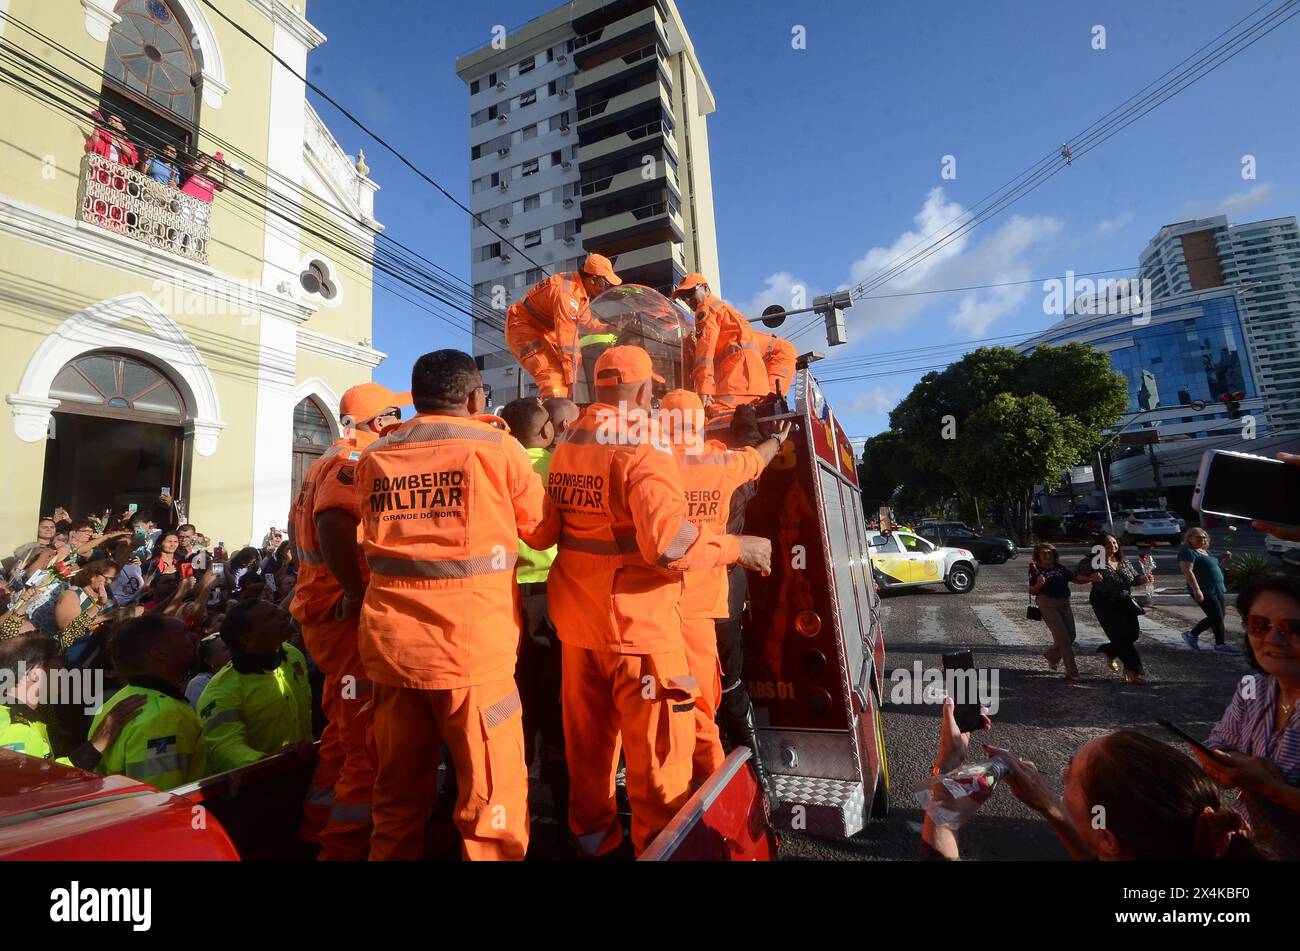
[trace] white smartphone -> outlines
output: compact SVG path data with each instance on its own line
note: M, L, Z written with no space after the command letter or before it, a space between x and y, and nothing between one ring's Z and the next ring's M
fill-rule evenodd
M1278 460L1252 454L1220 450L1210 450L1203 455L1192 501L1193 508L1201 513L1287 525L1300 525L1300 468Z

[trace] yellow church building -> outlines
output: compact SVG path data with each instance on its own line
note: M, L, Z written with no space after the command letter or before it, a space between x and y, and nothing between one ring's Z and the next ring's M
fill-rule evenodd
M368 379L384 355L371 347L375 185L363 163L346 155L305 98L308 55L326 39L305 17L304 0L221 0L220 11L292 66L292 72L199 0L0 0L0 332L0 389L10 413L0 429L6 488L0 495L0 555L34 538L37 519L60 505L75 517L107 509L152 508L164 488L183 501L190 521L231 549L260 540L271 526L283 527L300 474L338 435L338 398L347 387ZM151 154L165 161L138 169Z

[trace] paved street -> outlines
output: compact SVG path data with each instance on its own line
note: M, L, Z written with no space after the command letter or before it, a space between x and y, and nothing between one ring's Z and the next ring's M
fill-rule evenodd
M943 651L964 646L973 649L977 666L997 669L999 706L991 733L977 734L971 758L984 758L975 745L983 739L1034 760L1056 786L1072 752L1090 739L1127 726L1167 740L1169 736L1153 721L1166 717L1196 736L1204 736L1218 719L1247 667L1243 656L1189 651L1178 634L1203 615L1186 594L1176 565L1176 548L1157 555L1157 586L1167 589L1141 620L1143 634L1138 643L1149 685L1125 685L1094 652L1104 638L1086 600L1087 587L1075 587L1074 601L1082 682L1071 686L1049 671L1040 653L1051 643L1045 624L1025 619L1026 553L1006 565L982 567L975 589L967 595L953 595L940 585L891 594L881 604L887 654L884 718L892 788L892 814L845 843L786 836L784 858L829 860L908 859L915 857L920 834L913 827L922 818L911 791L928 777L938 741L938 707L889 703L890 673L899 668L910 670L915 661L938 668ZM959 835L964 858L1013 860L1068 858L1048 826L1001 788ZM1230 612L1228 643L1241 644L1240 624ZM1067 563L1085 551L1069 549L1061 554Z

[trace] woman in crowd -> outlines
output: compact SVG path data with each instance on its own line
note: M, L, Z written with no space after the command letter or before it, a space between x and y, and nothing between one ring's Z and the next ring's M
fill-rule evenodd
M986 744L985 752L1007 765L1006 784L1014 796L1044 817L1075 860L1180 861L1259 858L1259 852L1247 837L1246 822L1222 803L1218 786L1193 761L1170 746L1134 731L1122 730L1083 744L1074 754L1063 776L1064 795L1055 795L1032 762ZM935 765L936 777L964 765L971 734L961 732L954 720L951 699L943 705L940 745ZM934 821L928 809L923 826L921 858L959 859L957 834Z
M177 574L181 562L176 553L180 543L179 535L172 531L165 531L159 538L153 549L152 556L145 566L144 571L146 575L168 576Z
M1063 662L1065 681L1077 681L1078 673L1072 645L1076 638L1075 622L1070 603L1070 584L1074 578L1074 573L1059 563L1059 554L1054 545L1044 542L1035 546L1029 572L1029 594L1033 596L1053 639L1053 646L1042 654L1054 672Z
M260 555L258 548L249 546L241 549L232 556L226 565L225 574L229 580L228 585L235 592L241 592L245 587L262 581L259 571Z
M115 606L109 589L119 570L115 562L105 559L90 564L76 573L57 596L50 599L32 614L33 622L39 630L56 637L65 648L89 633L100 615Z
M1243 678L1223 715L1205 743L1216 751L1213 758L1194 750L1208 773L1223 785L1242 791L1234 807L1248 820L1260 839L1268 842L1279 857L1300 858L1300 632L1300 578L1277 575L1256 579L1238 595L1237 608L1246 628L1245 657L1256 673Z
M1112 670L1118 671L1123 663L1125 683L1145 684L1142 661L1135 646L1140 633L1138 617L1143 612L1132 598L1131 588L1153 582L1152 577L1136 567L1124 557L1118 539L1108 532L1100 532L1095 549L1100 557L1089 555L1080 562L1074 579L1076 583L1091 583L1089 602L1108 640L1097 650L1108 658Z
M1215 642L1214 650L1223 653L1237 653L1236 649L1226 644L1224 623L1226 615L1225 595L1227 591L1222 566L1232 555L1226 551L1213 558L1209 553L1211 540L1207 531L1195 526L1186 532L1183 546L1178 555L1179 567L1186 579L1188 591L1206 616L1192 628L1181 635L1190 648L1200 651L1199 636L1207 629L1213 630Z

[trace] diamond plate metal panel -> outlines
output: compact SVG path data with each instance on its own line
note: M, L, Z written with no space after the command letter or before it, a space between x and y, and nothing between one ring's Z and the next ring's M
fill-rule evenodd
M848 838L862 829L865 821L865 800L863 784L819 777L774 775L772 781L778 804L773 816L773 823L779 829L829 838Z
M771 773L795 776L818 776L849 782L863 780L863 774L855 736L849 731L821 732L786 731L760 729L759 736L763 762ZM788 767L783 751L788 748L794 750L798 758L797 765Z

